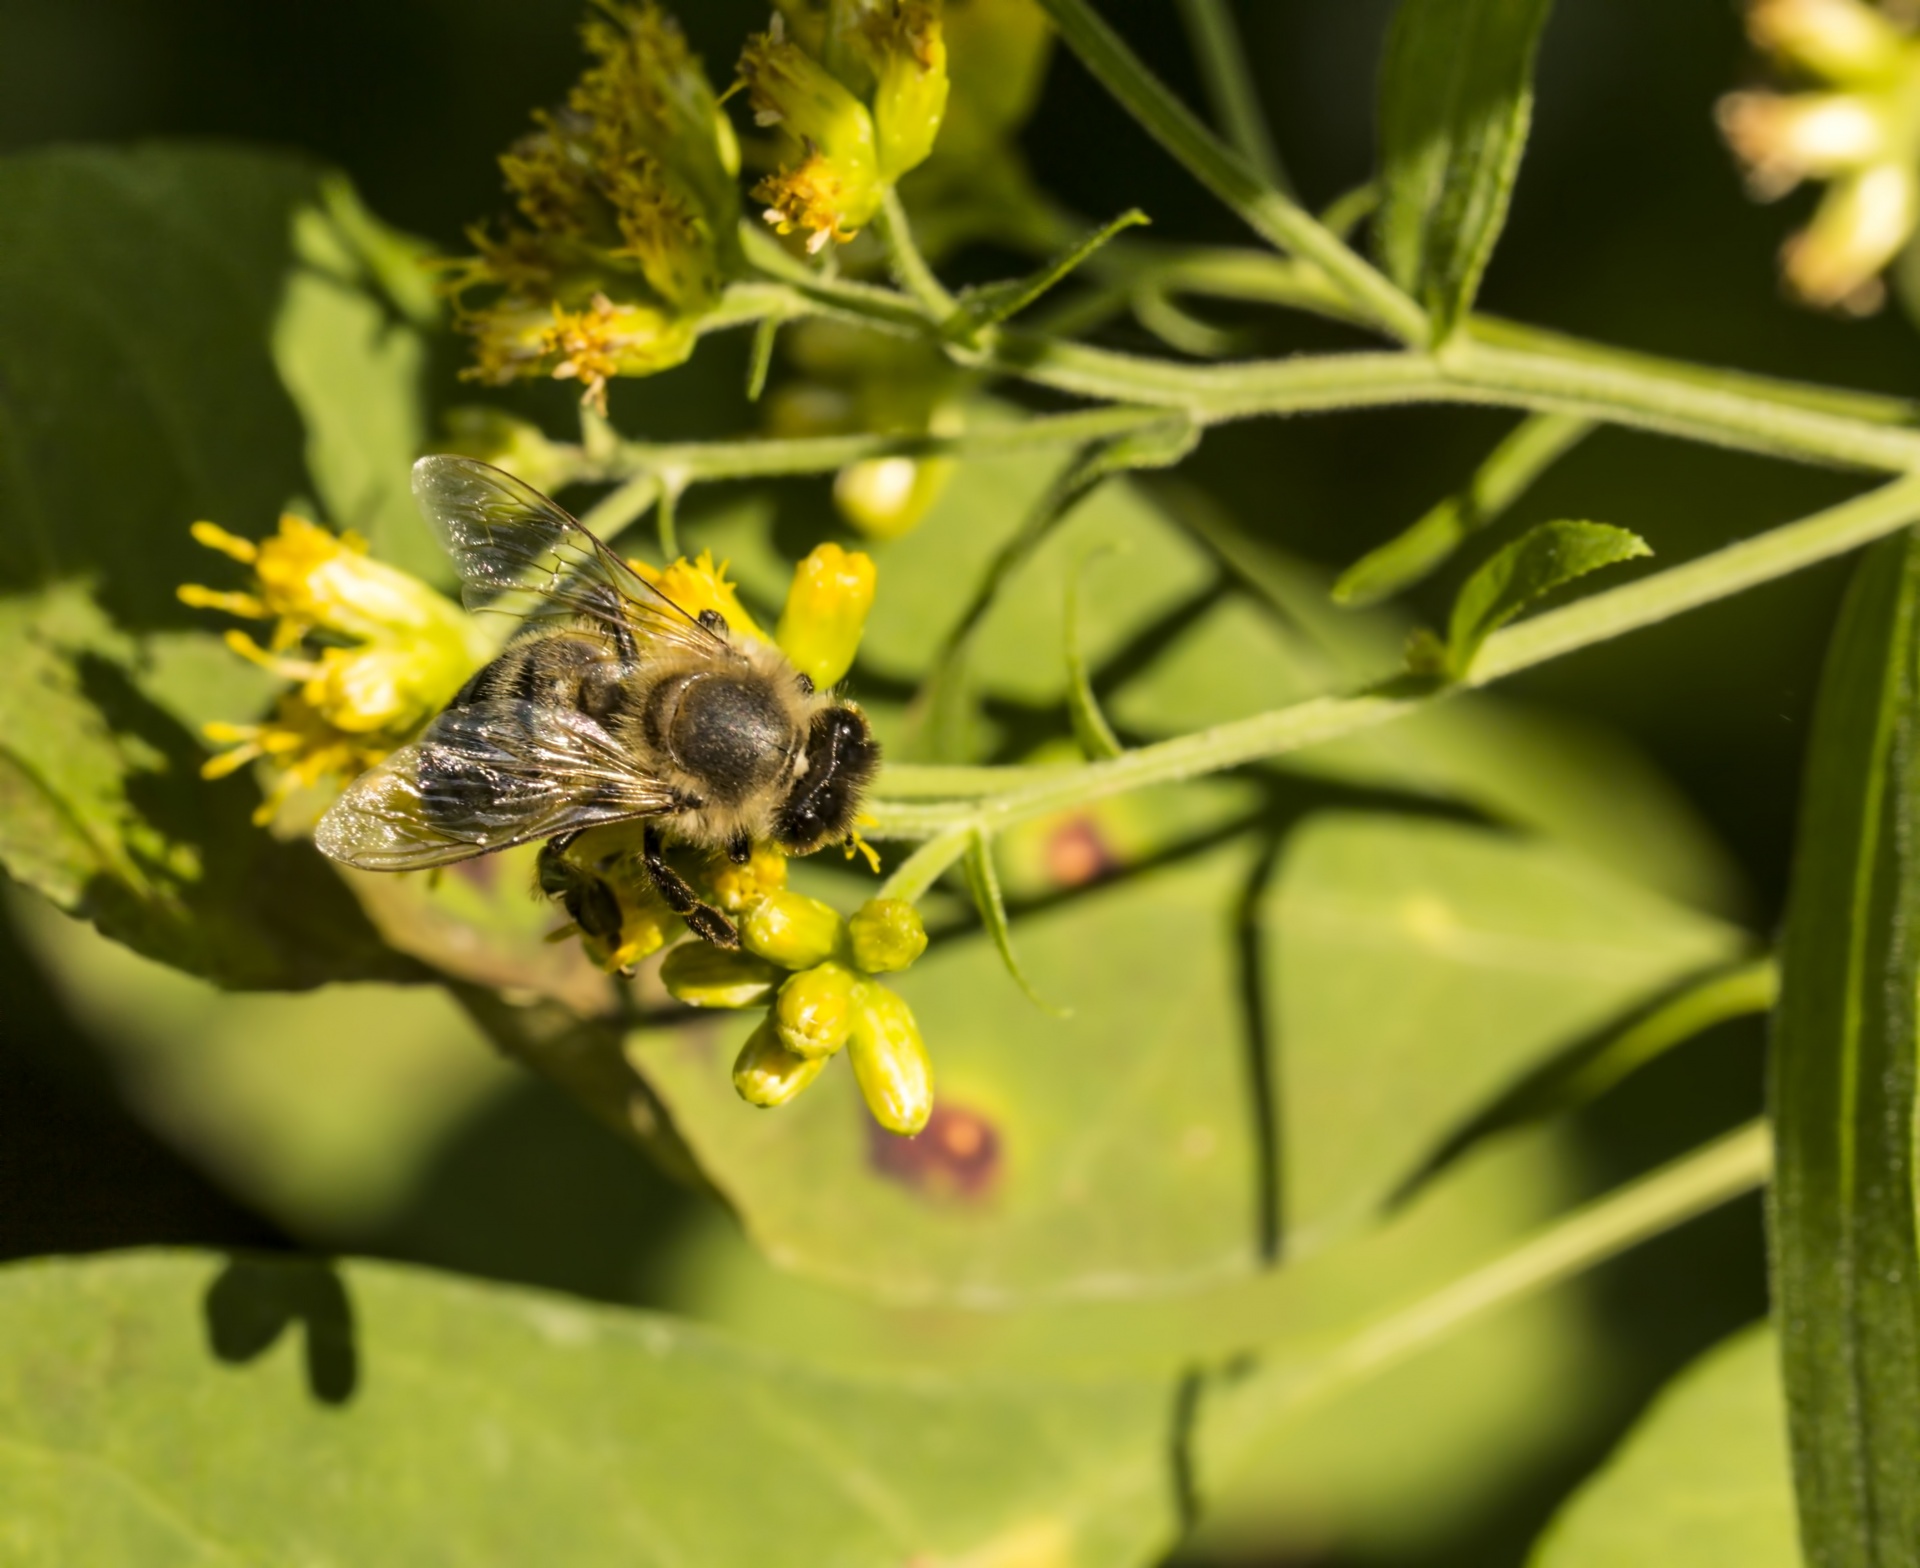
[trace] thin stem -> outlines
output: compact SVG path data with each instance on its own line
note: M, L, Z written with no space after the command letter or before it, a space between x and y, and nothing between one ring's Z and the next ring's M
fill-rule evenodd
M1081 445L1166 423L1165 408L1110 406L1069 413L980 422L952 434L921 433L899 434L864 433L836 436L679 443L623 443L604 464L577 474L580 480L643 477L671 471L689 482L772 477L830 472L855 462L882 457L988 456Z
M869 808L878 820L877 837L933 838L963 826L991 833L1030 819L1135 789L1211 773L1373 728L1444 699L1458 688L1405 677L1354 697L1320 697L1033 780L1029 775L998 790L982 783L981 798L942 805L873 801ZM1486 640L1465 684L1475 687L1597 642L1603 642L1858 547L1920 518L1920 475L1902 480L1761 536L1497 632Z
M1504 1256L1349 1337L1324 1354L1310 1361L1266 1367L1217 1392L1207 1415L1205 1441L1217 1465L1231 1466L1266 1429L1322 1402L1511 1305L1531 1297L1765 1184L1772 1167L1772 1142L1767 1124L1757 1120L1570 1214Z
M1372 324L1405 343L1425 343L1429 327L1419 306L1304 209L1262 179L1242 155L1222 144L1136 57L1085 0L1040 0L1068 45L1100 82L1171 154L1267 241L1319 266Z
M1261 109L1248 67L1245 49L1227 0L1180 0L1181 15L1218 125L1227 140L1262 180L1279 192L1290 193L1289 184Z
M896 189L889 185L883 193L879 226L896 280L934 319L945 320L956 308L957 302L940 281L914 241L908 219Z
M1578 1104L1596 1098L1670 1050L1731 1019L1769 1011L1776 1003L1779 987L1779 962L1771 956L1705 977L1672 996L1634 1022L1554 1088L1554 1105Z

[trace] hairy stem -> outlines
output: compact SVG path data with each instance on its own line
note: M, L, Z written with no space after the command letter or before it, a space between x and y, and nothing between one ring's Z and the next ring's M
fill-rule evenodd
M1406 343L1424 343L1429 327L1419 306L1310 214L1263 179L1243 156L1223 144L1157 79L1084 0L1040 0L1069 47L1143 127L1254 230L1271 243L1317 265L1373 326Z
M889 769L870 809L879 822L874 836L947 842L958 831L997 832L1016 823L1147 786L1191 778L1304 748L1385 723L1443 699L1461 687L1403 677L1351 697L1320 697L1124 753L1118 758L1055 770L1036 778L1030 769L996 786L997 770L942 770L940 783L976 794L975 799L926 804L911 769ZM1487 639L1461 686L1479 686L1578 649L1614 638L1859 547L1920 518L1920 477L1906 478L1777 530L1503 629ZM925 886L940 874L932 851L908 863ZM902 794L890 796L898 779Z
M1458 1332L1763 1185L1772 1169L1772 1144L1768 1126L1758 1120L1562 1218L1514 1250L1402 1310L1374 1322L1314 1359L1265 1367L1214 1394L1203 1426L1211 1471L1232 1466L1269 1427L1300 1414Z

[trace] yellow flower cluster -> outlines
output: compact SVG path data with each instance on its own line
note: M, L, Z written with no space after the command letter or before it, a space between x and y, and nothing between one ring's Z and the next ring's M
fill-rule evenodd
M474 231L476 254L452 266L449 284L461 325L474 339L476 363L468 375L495 384L540 375L581 382L584 398L604 412L607 382L616 375L648 375L683 362L692 352L701 318L715 305L736 253L738 151L728 122L676 23L657 4L602 0L582 34L593 61L560 110L535 115L536 129L500 159L520 219L501 237Z
M849 920L819 901L786 889L763 894L749 906L741 923L742 952L728 952L694 943L673 949L662 968L662 980L675 997L692 1006L737 1009L765 1006L766 1014L741 1049L732 1072L737 1092L749 1103L765 1109L786 1104L809 1086L844 1047L861 1092L875 1121L890 1132L910 1137L924 1129L933 1109L933 1071L917 1021L905 1000L875 977L911 966L928 945L924 927L914 906L897 899L870 899Z
M232 651L290 683L270 720L252 724L209 724L207 738L229 748L204 764L205 777L219 778L256 759L268 762L275 775L255 819L268 822L294 790L349 780L384 757L441 708L492 652L481 625L423 582L367 556L365 542L352 534L336 535L303 518L288 513L273 536L256 544L204 521L191 529L197 542L252 569L253 583L246 590L224 591L189 583L176 590L183 604L274 624L266 646L237 628L224 638Z
M1863 315L1879 308L1886 294L1879 275L1909 241L1920 218L1920 41L1864 0L1750 0L1745 20L1752 40L1782 65L1811 80L1814 89L1790 94L1763 90L1729 93L1716 106L1720 130L1746 170L1749 189L1760 200L1774 200L1808 179L1829 184L1810 224L1785 242L1782 271L1789 291L1807 304Z

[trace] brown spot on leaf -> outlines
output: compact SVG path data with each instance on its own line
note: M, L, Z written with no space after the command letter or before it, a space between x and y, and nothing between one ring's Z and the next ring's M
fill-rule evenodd
M1120 861L1090 816L1076 815L1061 824L1048 838L1045 853L1047 873L1058 886L1071 887L1084 885L1117 869Z
M928 1196L974 1200L987 1195L998 1177L1001 1161L1000 1135L993 1123L984 1116L965 1107L938 1102L924 1130L912 1138L901 1138L874 1126L870 1138L870 1159L876 1171Z

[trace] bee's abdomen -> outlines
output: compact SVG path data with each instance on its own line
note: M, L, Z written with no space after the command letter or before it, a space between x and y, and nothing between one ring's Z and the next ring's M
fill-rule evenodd
M733 805L774 781L785 767L795 740L790 714L764 680L707 674L663 683L649 704L648 725L675 760L687 772L700 780L702 794L718 804Z

